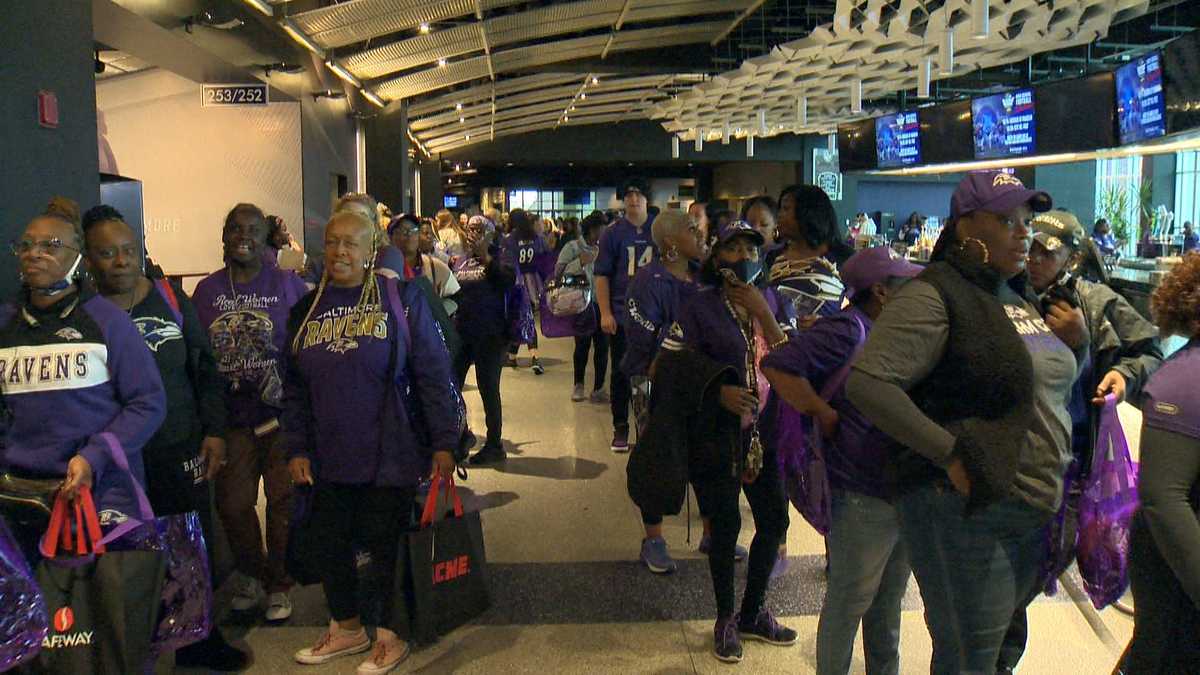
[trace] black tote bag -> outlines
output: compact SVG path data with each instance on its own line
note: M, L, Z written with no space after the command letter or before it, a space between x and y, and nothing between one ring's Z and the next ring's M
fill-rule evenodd
M45 599L50 619L50 628L31 670L41 673L81 675L142 672L151 655L151 643L155 632L166 561L160 551L110 551L85 562L69 559L43 560L38 567L36 577Z
M486 555L479 512L464 513L454 486L453 477L436 476L433 481L421 520L420 528L406 535L407 571L397 575L398 581L407 577L412 599L410 621L411 635L416 642L426 644L481 615L490 607L491 600L487 579ZM453 503L453 516L434 522L439 489L444 483L448 499Z

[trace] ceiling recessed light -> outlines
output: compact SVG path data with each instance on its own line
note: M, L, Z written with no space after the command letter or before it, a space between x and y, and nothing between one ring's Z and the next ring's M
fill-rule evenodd
M591 83L593 86L598 85L598 78L594 76L593 76L591 80Z
M569 111L575 111L575 107L573 104L569 109Z
M441 57L437 59L437 63L438 67L444 67L448 64L445 58Z
M568 166L571 167L575 166L574 165L574 163L572 162L568 162Z
M581 93L580 95L580 99L582 100L586 100L586 93Z
M462 102L458 102L455 106L455 110L457 111L461 111L463 106Z
M419 25L419 32L423 34L428 34L430 31L430 25L424 22Z
M564 123L569 122L569 117L568 117L564 115Z
M461 165L456 163L454 166L454 170L456 171L460 171L461 169Z
M471 139L471 136L468 134L465 135L465 140L468 141Z
M460 117L459 120L460 123L465 123L465 117Z

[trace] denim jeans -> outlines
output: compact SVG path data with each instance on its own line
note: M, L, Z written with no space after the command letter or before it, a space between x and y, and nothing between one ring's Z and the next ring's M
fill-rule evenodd
M968 515L965 511L967 499L945 483L922 487L901 497L897 505L901 521L901 531L925 606L926 621L933 643L932 673L994 673L999 652L1016 607L1033 591L1045 554L1044 529L1053 515L1010 497Z
M829 566L827 589L819 620L816 643L817 675L845 675L850 669L854 644L860 621L863 626L866 671L872 675L896 675L899 671L899 643L901 623L901 605L910 572L907 553L900 536L899 518L895 507L887 501L853 491L833 490L830 532L826 538Z

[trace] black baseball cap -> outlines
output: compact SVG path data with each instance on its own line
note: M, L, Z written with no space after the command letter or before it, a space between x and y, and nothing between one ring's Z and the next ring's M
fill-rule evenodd
M619 186L617 190L617 195L618 199L624 199L627 192L631 190L635 190L639 192L649 200L650 194L650 189L647 181L641 177L628 177Z

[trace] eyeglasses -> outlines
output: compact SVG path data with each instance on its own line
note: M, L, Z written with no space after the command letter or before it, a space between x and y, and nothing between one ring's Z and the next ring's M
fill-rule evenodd
M48 240L34 241L26 239L12 242L10 248L13 254L19 257L27 254L36 249L37 253L44 255L53 256L63 249L79 253L79 249L68 245L58 238L53 238Z

